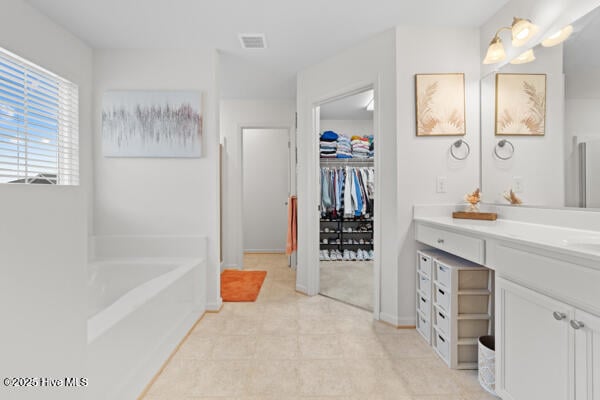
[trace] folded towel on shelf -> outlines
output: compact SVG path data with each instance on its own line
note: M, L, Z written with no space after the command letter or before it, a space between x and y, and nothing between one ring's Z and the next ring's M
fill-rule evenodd
M324 131L320 138L321 141L333 142L337 140L339 136L336 132L332 131Z
M348 153L342 152L338 152L336 156L338 158L353 158L353 155Z

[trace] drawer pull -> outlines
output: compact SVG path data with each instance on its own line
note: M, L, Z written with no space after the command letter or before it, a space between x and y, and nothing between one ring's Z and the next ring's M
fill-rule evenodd
M438 337L441 341L445 343L447 341L440 335L438 335Z
M443 290L438 288L438 292L443 295L447 295L446 294Z
M557 320L559 321L565 319L567 314L555 311L554 313L553 311L553 317Z
M424 303L428 302L427 301L425 298L421 297L421 301Z
M439 317L441 317L443 319L447 318L440 312L438 312Z
M444 239L438 238L437 241L438 244L442 244L444 243Z
M427 262L429 260L425 257L423 257L421 258L423 262Z
M585 326L583 322L575 320L571 320L570 323L571 327L576 330L578 330L584 327Z

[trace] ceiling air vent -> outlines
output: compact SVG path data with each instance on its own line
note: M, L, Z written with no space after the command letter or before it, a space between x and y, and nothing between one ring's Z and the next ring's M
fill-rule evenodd
M240 34L239 37L241 44L242 48L247 49L262 49L266 48L266 39L264 34Z

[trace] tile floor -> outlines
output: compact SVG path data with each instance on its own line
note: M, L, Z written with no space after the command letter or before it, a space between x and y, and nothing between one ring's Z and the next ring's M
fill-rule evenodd
M149 390L143 400L264 399L281 400L320 399L467 400L490 400L494 398L479 388L475 371L456 371L448 369L414 330L399 330L382 323L374 322L370 313L321 296L308 297L295 292L295 273L287 268L287 258L282 255L263 255L249 255L245 258L246 268L268 270L267 276L259 297L255 303L225 303L220 313L207 313Z

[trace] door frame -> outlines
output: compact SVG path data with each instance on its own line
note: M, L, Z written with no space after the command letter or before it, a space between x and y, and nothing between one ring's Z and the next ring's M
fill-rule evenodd
M294 148L296 148L295 129L293 126L279 124L263 123L241 123L237 125L237 130L239 138L240 148L240 157L238 160L239 164L241 193L241 200L239 204L240 225L240 229L238 233L238 241L239 245L238 250L237 261L240 271L244 269L243 259L244 253L244 224L243 220L244 184L244 173L243 169L244 151L244 143L243 134L244 130L260 129L269 130L286 130L288 138L288 189L289 195L296 195L296 161Z
M360 81L331 92L316 99L311 105L312 112L311 141L313 148L309 165L312 170L308 174L308 183L315 192L315 198L311 200L315 207L309 207L308 221L310 222L308 233L309 238L310 260L307 270L307 295L317 295L320 291L320 272L319 249L320 213L318 209L320 202L320 190L314 190L319 186L320 175L319 139L320 133L320 109L321 105L369 90L373 90L374 100L373 125L374 132L380 132L380 83L378 78L370 81ZM374 145L375 156L374 160L375 176L375 190L373 226L374 230L374 251L375 255L374 262L373 315L376 320L380 320L381 300L381 248L382 244L381 235L381 184L380 180L381 172L380 141L375 138Z

